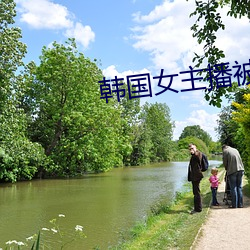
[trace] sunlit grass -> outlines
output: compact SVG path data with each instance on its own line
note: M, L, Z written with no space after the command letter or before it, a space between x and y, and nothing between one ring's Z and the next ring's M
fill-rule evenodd
M151 249L161 250L166 249L190 249L200 228L204 222L206 218L211 199L210 185L207 176L201 181L201 187L203 207L203 212L192 215L189 214L193 207L193 195L191 189L191 184L189 183L184 187L184 191L180 192L177 192L174 201L170 204L168 204L163 202L151 208L151 212L145 221L137 224L131 231L128 237L117 246L110 249L120 249L133 250L144 249L142 250Z
M163 202L156 205L151 208L151 212L145 221L137 224L130 232L129 236L122 241L118 246L109 249L130 250L147 250L155 249L153 250L176 249L190 249L195 240L202 225L205 221L207 216L211 201L211 197L210 184L208 180L209 176L209 172L201 182L201 187L203 208L203 212L192 215L188 214L193 207L193 195L191 191L191 185L190 183L185 187L183 192L177 193L173 202L169 204ZM243 189L244 194L250 197L250 185L247 179L245 177ZM221 182L223 182L225 172L224 168L220 167L220 172L219 177Z

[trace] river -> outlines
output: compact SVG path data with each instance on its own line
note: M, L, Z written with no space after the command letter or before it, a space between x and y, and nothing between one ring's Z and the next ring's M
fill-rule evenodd
M51 229L53 226L49 221L55 217L60 227L61 232L67 234L64 237L65 241L69 240L68 236L72 237L75 231L75 226L79 225L83 226L83 231L87 237L82 240L76 240L63 249L79 250L92 249L97 246L101 249L106 249L112 245L116 245L121 237L121 233L129 229L138 221L142 221L146 216L149 211L151 206L162 199L167 197L170 203L176 192L181 190L183 186L187 181L187 166L188 162L168 162L138 167L116 168L109 172L100 174L88 175L78 179L67 179L37 180L21 182L14 184L1 184L0 189L0 248L5 249L5 241L14 240L25 242L26 238L36 233L43 228ZM41 241L46 239L46 244L49 245L60 240L59 234L48 231L42 230L43 235ZM212 160L209 165L218 166L222 161ZM53 250L57 249L54 245Z

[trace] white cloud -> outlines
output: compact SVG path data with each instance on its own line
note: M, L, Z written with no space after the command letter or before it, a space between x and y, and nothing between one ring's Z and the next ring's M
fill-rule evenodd
M34 1L30 0L18 0L17 2L19 5L19 10L21 10L21 21L26 23L33 28L40 29L59 29L72 27L73 23L71 19L73 15L68 11L66 7L59 4L56 4L47 0L38 0Z
M111 79L115 77L116 75L118 78L122 78L127 79L125 78L129 75L133 75L146 73L150 73L150 71L148 69L144 68L140 70L136 71L129 70L121 72L120 72L117 70L115 65L111 65L109 66L105 69L103 69L103 74L106 78L110 78Z
M223 22L225 25L225 30L218 31L218 38L216 42L216 45L225 52L226 57L226 61L232 63L236 61L243 63L247 63L249 58L250 51L250 47L249 26L250 25L248 17L243 17L240 19L236 19L233 17L227 16L226 14L228 10L227 8L224 8L220 11L223 18Z
M189 107L195 107L208 106L208 104L206 100L205 102L204 95L204 91L198 90L196 91L192 91L184 93L179 93L180 97L180 101L181 100L189 101L190 103Z
M177 74L183 70L188 70L190 65L193 66L192 59L194 55L194 51L199 54L201 54L203 49L203 45L198 45L196 39L192 37L192 32L190 28L195 21L195 17L189 18L190 13L194 12L195 6L195 1L173 0L175 1L165 0L162 4L155 7L149 14L142 15L139 11L132 16L137 25L132 30L133 34L131 38L135 41L133 47L139 50L148 51L153 62L155 70L163 69L169 74ZM220 12L222 17L223 23L225 23L226 29L219 32L218 31L216 44L220 47L219 48L225 51L226 56L225 60L231 64L237 61L240 63L247 63L249 58L250 51L249 22L248 18L244 17L240 19L236 19L227 15L228 8L224 7ZM180 87L181 81L173 83ZM179 78L184 77L179 75Z
M123 78L125 83L126 83L126 77L132 75L142 74L149 73L151 77L150 71L148 69L144 68L140 70L136 71L129 70L121 72L118 71L115 65L111 65L106 68L102 70L103 74L106 78L107 79L113 79L117 76L119 78ZM150 98L152 97L143 97L145 98L140 98L140 105L143 105L146 101L150 101ZM155 87L154 83L151 78L151 82L152 92L154 92L154 87Z
M173 138L174 136L174 140L178 140L183 130L186 126L189 126L198 125L212 137L213 141L217 141L219 139L218 138L214 129L218 126L217 122L218 118L218 114L209 114L207 111L199 109L201 110L196 110L191 112L189 118L183 121L175 121L175 126L174 133Z
M191 58L192 52L196 45L196 41L192 37L192 33L190 29L193 19L189 19L189 15L194 8L194 4L183 0L176 0L172 2L166 1L161 5L155 7L149 14L144 16L139 13L134 15L134 20L140 23L132 30L135 34L131 37L135 40L134 48L150 52L152 60L156 70L164 68L168 73L173 74L179 73L184 67L182 67L191 65L191 61L187 64L186 57Z
M65 34L68 37L73 37L75 38L77 42L81 43L83 46L84 47L88 47L89 43L95 40L95 34L92 30L90 26L83 26L81 23L77 22L73 28L67 30Z
M31 27L35 29L64 30L63 34L67 37L73 38L85 48L89 46L90 42L93 42L95 38L95 34L89 25L84 26L84 25L78 22L75 22L75 17L65 6L58 4L52 2L48 0L38 0L34 1L30 0L17 0L18 7L17 9L21 14L20 20L25 23L26 23Z
M134 21L139 22L151 22L156 21L160 19L165 17L172 9L174 5L173 4L169 4L169 2L165 1L162 5L156 6L154 10L152 11L147 15L141 15L141 12L134 13L133 15Z

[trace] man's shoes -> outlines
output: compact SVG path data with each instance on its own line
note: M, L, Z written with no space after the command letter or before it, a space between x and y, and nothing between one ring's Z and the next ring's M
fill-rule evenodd
M218 203L214 204L211 205L213 206L220 206L220 204Z
M229 206L227 207L229 208L236 208L236 207L231 205Z
M190 213L191 215L196 213L200 213L201 211L192 210Z

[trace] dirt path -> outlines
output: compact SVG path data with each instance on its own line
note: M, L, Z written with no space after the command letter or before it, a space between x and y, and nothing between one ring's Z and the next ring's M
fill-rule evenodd
M218 194L217 198L220 205L219 207L212 207L209 209L208 216L207 220L202 227L191 249L196 250L227 249L234 250L249 250L250 248L250 199L244 196L244 201L243 199L244 206L243 208L231 209L223 202L225 187L225 182L223 181L218 189Z

